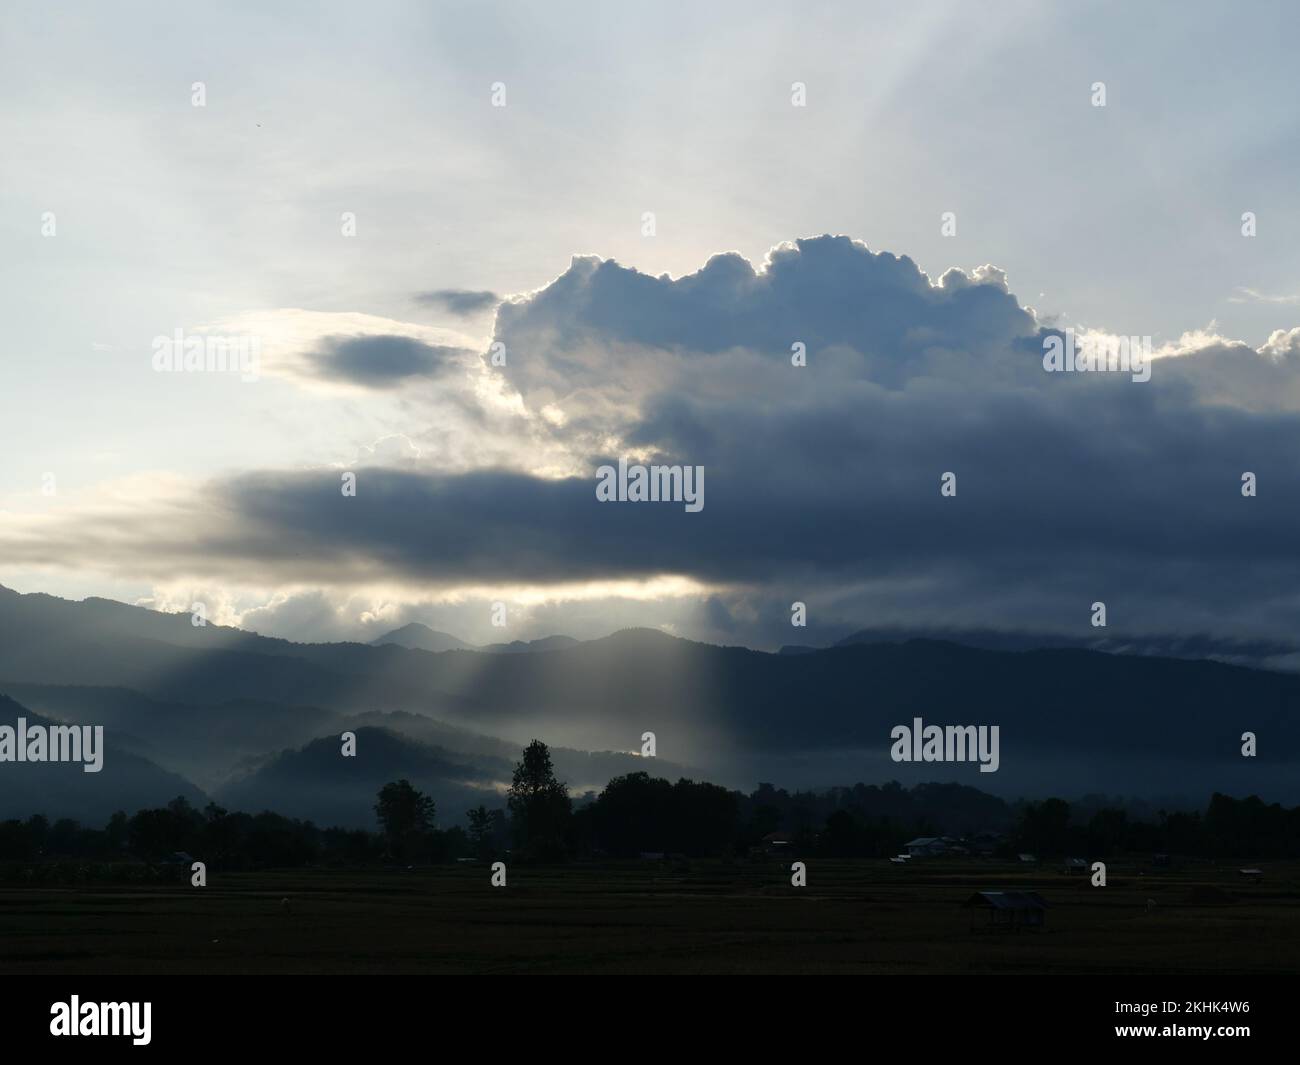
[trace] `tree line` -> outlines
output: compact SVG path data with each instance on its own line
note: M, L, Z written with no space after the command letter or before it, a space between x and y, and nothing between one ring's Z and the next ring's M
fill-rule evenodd
M975 836L993 841L987 851L1006 858L1027 851L1041 858L1071 855L1093 859L1140 851L1220 859L1300 858L1300 809L1214 794L1205 811L1175 811L1140 820L1118 805L1080 811L1059 798L1013 805L961 784L922 784L908 789L895 782L792 793L765 783L748 795L707 782L669 781L641 771L613 778L601 791L574 799L555 774L547 745L535 739L521 754L502 808L473 808L463 824L438 828L436 803L407 780L392 781L379 791L375 804L376 830L327 828L276 814L231 812L212 802L200 810L181 797L160 808L114 813L102 830L39 816L0 822L0 862L26 863L75 859L103 862L130 860L151 867L182 864L186 855L223 870L330 865L424 864L463 859L557 862L591 857L632 858L649 853L697 858L760 854L778 833L785 849L805 857L880 858L897 854L913 836Z

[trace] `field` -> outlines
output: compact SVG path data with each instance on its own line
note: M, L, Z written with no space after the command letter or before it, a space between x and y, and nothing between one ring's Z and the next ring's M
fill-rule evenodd
M813 859L808 862L808 887L791 888L787 862L652 862L581 864L558 868L510 867L506 888L492 888L487 865L452 865L428 869L357 872L319 870L209 875L209 887L0 888L0 973L718 973L1293 973L1300 968L1300 863L1268 863L1262 884L1240 882L1235 866L1194 863L1157 874L1137 861L1110 863L1108 887L1096 888L1051 866L1029 867L982 860L919 860L910 865ZM1042 931L989 932L960 905L973 891L1003 888L1038 891L1050 906Z

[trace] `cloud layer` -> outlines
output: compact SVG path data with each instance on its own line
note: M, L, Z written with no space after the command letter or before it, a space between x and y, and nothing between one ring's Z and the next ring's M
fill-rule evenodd
M933 282L912 262L841 237L818 237L776 247L759 269L730 252L676 281L584 256L544 289L500 305L493 338L505 365L483 356L480 371L493 389L470 390L460 403L476 402L481 451L462 438L454 465L435 445L407 463L360 468L355 498L340 494L340 468L244 471L219 478L160 514L58 512L0 528L5 554L26 565L95 562L162 581L192 576L273 588L289 585L353 592L370 584L428 589L539 587L682 577L698 587L696 634L768 642L804 642L789 626L789 602L808 601L824 631L896 623L1069 631L1087 627L1093 601L1107 601L1111 626L1131 632L1202 632L1280 637L1297 630L1300 517L1300 330L1279 329L1259 351L1206 330L1159 344L1149 383L1125 373L1045 373L1043 339L1055 333L1016 299L1000 269L950 270ZM391 389L465 365L465 351L389 332L318 342L314 371L369 388ZM670 504L597 502L594 469L622 457L706 467L706 506L696 515ZM1257 497L1241 495L1244 472L1257 475ZM939 492L944 473L956 474L956 496Z

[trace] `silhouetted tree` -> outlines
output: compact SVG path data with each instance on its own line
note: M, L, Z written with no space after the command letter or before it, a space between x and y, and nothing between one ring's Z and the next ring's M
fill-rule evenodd
M481 858L485 858L491 853L493 822L492 814L483 804L466 812L469 825L468 837L469 843L475 855Z
M714 855L733 850L738 840L740 821L736 794L712 783L679 779L672 789L669 849L682 852L692 857Z
M127 815L124 811L117 811L111 817L105 829L106 845L112 851L120 851L126 848L129 836L129 821Z
M572 807L565 785L556 779L548 747L539 740L534 740L523 750L523 758L516 766L508 796L508 805L511 813L517 844L535 857L550 859L562 857L565 851L566 835Z
M1123 809L1104 808L1095 812L1089 822L1087 834L1089 857L1098 858L1105 858L1129 848L1129 839L1132 834L1126 813Z
M422 839L432 832L436 806L432 799L418 790L405 778L385 785L379 792L375 811L394 856L401 858L411 857L419 849Z
M49 820L43 815L37 814L30 817L26 824L29 837L33 851L38 854L42 853L46 848L49 829Z
M164 858L173 852L202 850L203 818L183 796L178 796L164 808L139 811L128 823L128 834L131 851L139 857L150 861Z
M593 807L595 839L599 848L612 855L627 857L646 852L658 852L673 849L671 838L670 811L672 786L667 780L651 777L644 770L613 778L598 797Z
M1048 855L1062 855L1071 849L1070 816L1069 804L1059 798L1050 798L1040 803L1030 803L1025 806L1017 834L1020 847L1037 854Z
M631 856L646 852L674 852L696 857L720 854L734 850L740 836L737 794L716 785L680 779L675 785L642 771L613 778L591 806L596 844L602 850L614 855Z
M831 814L826 820L819 847L820 852L826 856L839 858L859 856L862 848L862 832L857 820L848 810L838 810Z

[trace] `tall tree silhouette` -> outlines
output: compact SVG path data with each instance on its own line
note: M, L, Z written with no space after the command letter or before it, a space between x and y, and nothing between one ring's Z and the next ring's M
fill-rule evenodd
M523 750L523 758L516 766L508 796L508 804L512 817L517 846L532 856L547 859L563 857L571 812L571 803L565 785L556 779L548 747L536 738Z
M436 806L432 799L418 790L405 778L385 785L379 792L375 811L393 854L398 857L406 857L416 849L421 839L432 832Z
M492 813L483 805L471 809L466 813L469 824L468 838L476 856L482 858L486 858L491 850L493 827L493 820Z

